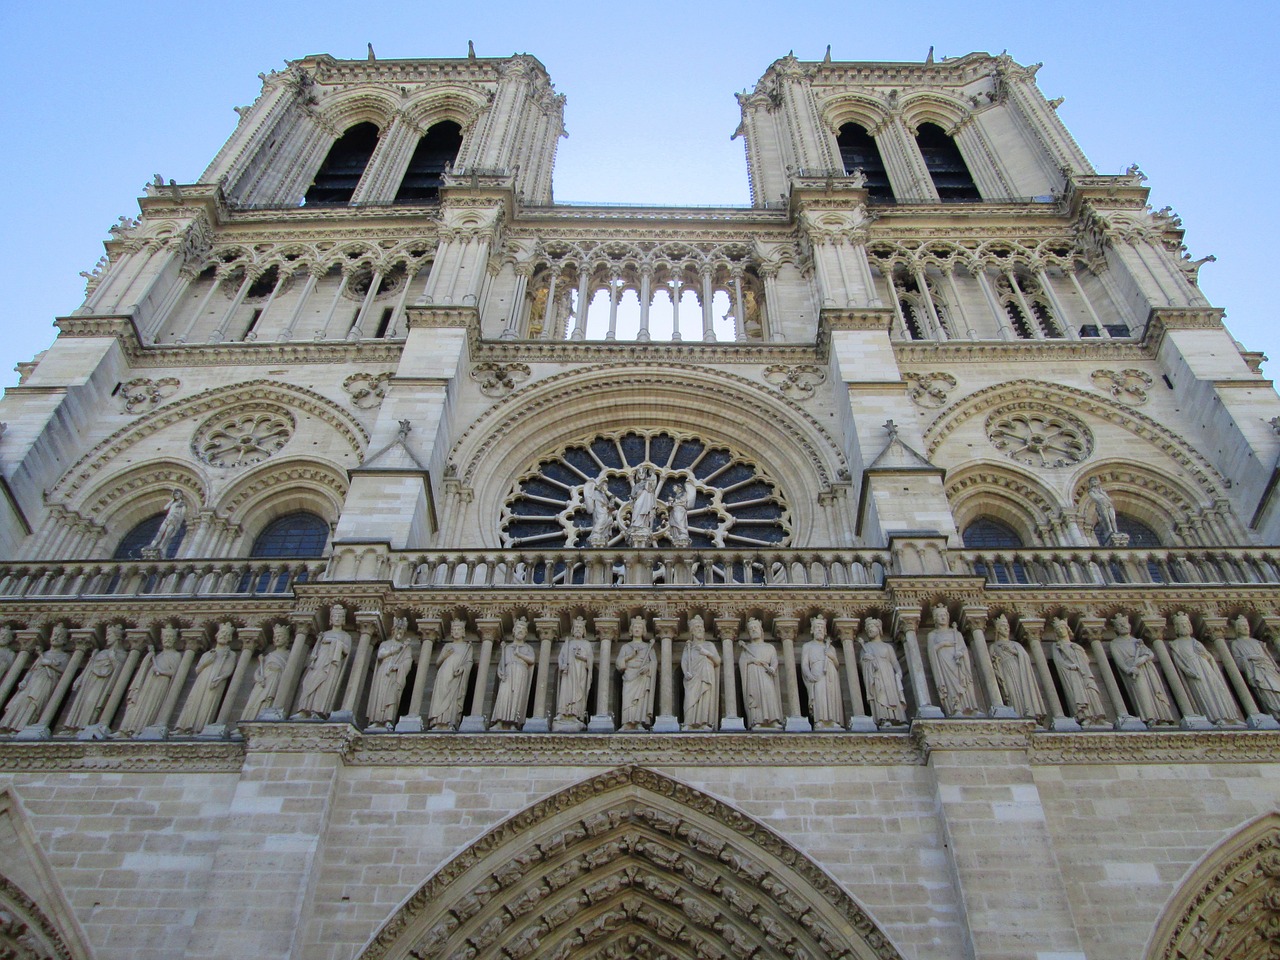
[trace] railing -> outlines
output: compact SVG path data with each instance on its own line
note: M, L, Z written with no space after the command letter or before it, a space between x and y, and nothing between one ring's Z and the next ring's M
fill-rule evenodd
M732 549L682 550L525 550L398 551L390 553L366 546L338 546L330 562L328 580L389 579L396 587L531 587L546 588L569 587L686 586L709 587L744 585L800 586L881 586L890 562L887 550L736 550Z
M1280 550L1268 548L1077 548L1042 548L1011 550L966 550L950 554L953 572L982 576L992 586L1046 586L1069 585L1122 586L1137 584L1280 584Z
M70 561L62 563L9 563L0 565L0 598L81 598L104 597L251 595L276 595L290 593L294 584L320 579L327 565L327 560L257 559L210 560L209 559L160 561Z

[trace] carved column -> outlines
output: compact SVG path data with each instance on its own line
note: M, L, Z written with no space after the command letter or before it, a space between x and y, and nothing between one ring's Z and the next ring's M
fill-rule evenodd
M722 673L721 684L723 700L723 715L720 726L720 731L731 732L743 732L746 728L743 718L739 713L736 687L734 646L739 634L740 618L735 617L717 617L714 621L718 637L721 643L721 667Z
M126 659L115 679L110 694L97 723L85 728L78 733L77 740L93 740L104 739L110 735L110 724L126 693L138 664L145 650L151 644L151 635L149 630L145 628L126 629L126 639L129 649Z
M1043 265L1038 265L1035 270L1035 276L1040 285L1054 312L1056 321L1064 337L1071 340L1078 339L1076 331L1062 303L1057 296L1047 272Z
M496 618L478 618L475 622L477 631L481 638L481 646L477 666L476 682L472 697L470 714L462 718L459 728L460 732L482 732L486 729L489 704L489 673L494 643L501 635L501 620Z
M225 339L226 329L231 320L233 315L242 303L250 287L256 278L253 272L246 270L245 276L229 306L225 312L217 327L209 337L209 342L220 342Z
M1080 635L1087 640L1115 713L1114 727L1118 730L1147 730L1146 722L1129 714L1118 683L1102 640L1105 623L1104 619L1093 617L1081 617L1079 621Z
M416 668L407 713L399 718L395 728L396 732L421 732L423 728L422 708L428 676L432 662L432 656L435 642L441 638L443 629L442 619L436 617L422 617L416 621L421 640L417 654Z
M854 732L874 732L878 729L875 720L867 714L861 684L858 656L855 642L860 622L858 617L836 617L833 622L835 632L841 644L845 668L845 676L850 702L850 717L848 729Z
M549 732L550 728L549 715L547 707L548 688L550 683L552 647L559 634L560 623L557 617L539 617L534 622L535 629L540 641L537 673L535 681L533 709L522 728L524 732Z
M977 339L977 332L963 308L960 292L954 276L955 270L955 262L948 261L942 268L943 274L947 279L949 288L952 295L952 312L956 325L957 334L963 328L966 337L971 340Z
M679 628L679 621L674 618L654 618L655 631L661 640L659 670L659 715L654 718L653 732L679 732L680 726L674 707L674 677L672 655L673 640Z
M1030 654L1040 681L1049 715L1049 729L1061 731L1080 731L1080 725L1074 718L1066 716L1043 650L1042 637L1045 624L1039 621L1022 620L1019 625L1019 632Z
M1173 662L1163 637L1166 621L1164 617L1144 616L1141 625L1141 635L1150 642L1151 646L1164 673L1166 682L1182 715L1180 726L1184 729L1213 729L1213 726L1206 717L1197 713L1194 705Z
M290 711L297 685L301 677L304 662L309 654L308 630L314 627L314 614L310 613L295 612L291 618L294 625L294 638L276 696L271 707L263 711L257 719L263 721L281 721L290 715Z
M590 304L590 267L584 264L580 266L578 281L578 304L576 312L574 326L569 339L579 341L585 339L587 320L587 315Z
M782 642L783 654L782 668L785 672L786 689L786 712L785 731L790 732L807 732L812 730L812 723L803 713L800 700L794 642L798 633L799 619L790 617L775 617L773 621L773 630Z
M53 725L63 700L75 677L86 657L97 645L97 635L93 629L80 628L69 631L74 645L74 650L56 685L35 724L27 727L17 733L14 739L23 740L46 740L50 738Z
M1005 704L997 683L985 635L988 614L987 607L963 607L964 620L970 631L970 645L990 706L990 716L999 719L1016 719L1018 715L1015 709Z
M652 266L646 264L641 267L640 291L639 295L640 305L640 316L637 342L649 342L651 338L649 329L650 317L650 304L652 293L651 289L653 270Z
M609 289L609 312L608 329L604 338L608 341L616 341L617 314L620 294L619 287L619 278L611 275Z
M1007 340L1018 339L1009 324L1008 318L996 299L985 270L985 264L975 263L970 268L972 274L977 281L996 323L1000 339Z
M743 292L743 268L739 264L733 268L734 306L736 321L736 340L746 340L746 325L745 306Z
M0 709L4 706L32 658L34 653L40 649L41 641L38 631L30 629L16 631L16 635L19 651L0 685Z
M318 276L316 272L317 267L313 265L306 272L307 276L294 309L287 324L282 329L278 335L277 339L284 341L292 339L294 329L304 310L315 288L319 276L323 276L323 268Z
M359 636L339 709L331 712L328 718L331 722L357 723L356 714L361 708L364 697L375 633L381 634L381 615L379 611L358 610L355 614Z
M710 268L703 268L700 275L702 294L701 298L703 335L704 342L716 342L716 336L714 330L712 276Z
M355 318L347 334L346 339L351 340L356 340L364 338L365 334L364 326L371 307L379 291L383 277L382 269L374 269L370 280L370 284Z
M683 289L683 285L679 279L673 279L670 291L673 313L671 342L680 342L682 338L680 322L680 306Z
M1250 729L1280 729L1280 722L1270 715L1261 711L1241 673L1225 639L1228 622L1227 617L1203 617L1204 629L1210 636L1213 648L1221 662L1224 671L1245 713L1247 725Z
M179 699L183 691L192 665L197 655L207 645L207 638L202 628L183 628L181 631L183 643L183 649L177 670L166 692L165 698L153 723L139 732L135 739L144 740L162 740L167 738L169 727Z
M614 733L616 728L612 705L613 665L612 647L620 632L620 619L616 616L594 618L593 628L599 642L599 660L596 677L597 686L595 714L590 717L587 728L589 732Z
M944 718L944 713L940 707L932 703L926 676L924 664L917 635L920 617L920 610L913 608L899 608L894 611L894 633L899 635L904 649L912 691L916 704L916 717L922 719Z

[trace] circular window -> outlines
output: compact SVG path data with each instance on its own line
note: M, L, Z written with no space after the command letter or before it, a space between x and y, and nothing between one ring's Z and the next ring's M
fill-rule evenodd
M193 452L201 461L216 467L236 467L249 465L265 459L283 447L293 433L294 421L285 411L241 410L228 414L223 414L206 420L198 429L192 441Z
M628 431L571 444L520 478L505 503L500 521L503 546L572 547L758 547L784 545L790 537L790 518L775 482L747 460L726 447L667 432Z
M1026 409L1006 410L990 414L986 423L986 434L992 444L1012 459L1034 467L1049 468L1067 466L1084 460L1092 452L1093 438L1083 422L1066 413Z

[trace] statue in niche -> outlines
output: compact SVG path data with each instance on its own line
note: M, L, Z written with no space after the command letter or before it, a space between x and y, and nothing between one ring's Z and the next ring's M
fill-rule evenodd
M444 646L437 658L437 671L427 718L428 729L450 731L456 729L462 710L473 661L472 645L466 634L466 622L459 617L451 622L449 643Z
M860 660L865 688L872 715L878 725L883 726L903 724L907 723L906 699L903 687L901 668L894 647L884 640L882 620L870 617L865 623Z
M1054 618L1051 625L1055 640L1052 652L1053 658L1064 693L1065 707L1083 726L1104 726L1107 722L1098 684L1093 675L1088 655L1083 647L1073 641L1069 624L1062 618Z
M616 668L622 677L621 722L620 728L623 732L647 729L652 722L656 666L653 638L645 640L645 623L641 617L633 617L629 623L630 640L620 648L615 663Z
M333 604L330 610L330 629L321 634L313 647L302 682L294 717L302 719L324 719L333 709L338 693L346 660L351 650L351 636L343 627L346 617L346 609L340 604Z
M65 625L57 624L52 628L49 648L42 652L23 678L0 720L0 732L15 732L37 722L70 659L66 649L69 644L69 634Z
M607 546L612 538L614 527L613 500L607 485L607 474L603 472L593 480L588 480L583 489L583 501L591 516L591 527L588 542L590 546L598 548Z
M1116 635L1109 645L1110 655L1123 679L1132 704L1140 719L1149 725L1176 723L1176 713L1163 684L1155 654L1142 640L1133 635L1130 618L1121 612L1111 620Z
M198 732L214 720L229 680L235 668L236 656L229 646L236 632L234 625L229 621L221 624L216 631L214 647L202 654L195 667L195 680L174 728L175 733L188 734Z
M127 654L124 648L124 627L119 624L110 624L106 629L106 645L91 656L72 686L75 698L64 720L64 728L69 731L78 731L99 722L99 714L107 702L117 674L127 659Z
M636 468L633 474L631 495L629 503L630 513L627 537L629 545L636 547L651 546L657 507L657 473L650 467L643 465Z
M976 697L969 653L960 631L950 625L949 613L945 605L939 604L933 607L934 626L927 635L928 656L943 710L948 717L970 717L979 715L980 710Z
M1112 500L1103 488L1099 477L1094 476L1088 480L1087 493L1094 505L1098 519L1100 543L1105 546L1111 545L1122 546L1127 543L1127 537L1124 544L1117 540L1117 535L1121 536L1118 529L1116 511Z
M762 623L754 617L747 620L748 639L739 641L740 647L739 666L748 723L751 729L777 730L782 728L784 715L777 681L778 669L778 657L773 645L764 640Z
M275 706L275 701L288 660L288 649L290 641L289 627L285 624L277 624L273 627L272 650L260 657L255 670L253 686L241 719L247 721L254 721L266 710Z
M827 632L827 621L819 616L811 619L810 626L812 638L803 645L801 653L801 673L806 685L812 722L815 730L830 730L841 729L844 723L843 704L840 688L838 655Z
M575 617L570 636L562 645L557 662L559 672L556 720L563 724L584 723L588 712L587 701L593 670L593 655L590 642L585 637L585 618Z
M528 642L528 623L523 616L514 621L511 639L503 644L497 671L499 683L491 718L492 727L499 729L519 729L525 720L536 657L533 648Z
M407 634L407 619L397 616L393 621L392 634L380 643L375 656L375 663L366 712L369 725L390 729L398 719L400 702L412 663L412 649Z
M1169 645L1172 659L1197 710L1210 721L1216 724L1241 722L1241 717L1215 658L1193 634L1190 618L1183 612L1174 613L1173 622L1175 636Z
M166 508L164 517L152 540L140 551L144 559L163 559L167 557L170 548L175 542L182 530L185 521L187 509L185 499L181 490L175 489Z
M688 519L689 510L693 507L696 501L696 485L692 479L686 479L677 491L667 503L667 537L675 548L685 548L691 544Z
M2 678L16 659L16 653L14 649L15 635L13 628L8 625L0 626L0 678Z
M1048 715L1030 656L1023 646L1011 640L1009 619L1002 613L993 622L995 640L988 646L998 687L1005 702L1015 710L1019 716L1033 718L1043 725Z
M171 624L165 624L161 630L161 647L159 651L149 650L129 686L126 697L126 710L119 728L119 735L133 736L154 723L163 704L171 683L176 674L182 658L175 648L178 641L178 629Z
M718 691L721 657L714 644L706 638L704 621L701 616L693 616L689 622L689 639L685 646L681 659L684 695L684 730L714 730L718 727L719 709Z
M1233 636L1229 644L1232 655L1243 677L1254 693L1259 703L1266 712L1280 716L1280 670L1262 643L1251 635L1248 619L1242 615L1233 620Z

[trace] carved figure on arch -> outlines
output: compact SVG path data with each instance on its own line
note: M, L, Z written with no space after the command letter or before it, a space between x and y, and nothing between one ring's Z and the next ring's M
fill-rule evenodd
M1122 547L1128 545L1128 536L1120 532L1118 528L1116 510L1110 497L1103 488L1099 477L1094 476L1089 479L1087 493L1095 508L1100 529L1099 540L1102 545Z
M1243 677L1264 710L1280 717L1280 670L1262 643L1251 635L1248 619L1242 615L1233 620L1233 637L1229 644L1232 655Z
M1043 725L1048 713L1035 675L1034 666L1026 648L1010 639L1010 626L1007 616L1001 614L993 621L994 639L989 646L993 669L1002 697L1020 716L1034 718Z
M810 620L811 639L804 644L801 651L801 672L808 693L809 707L813 725L815 730L831 730L842 729L844 722L843 703L840 688L839 660L834 646L827 632L827 623L824 617L816 616Z
M407 620L403 617L395 617L391 635L380 643L375 656L375 663L366 712L369 725L391 729L398 717L401 698L412 664L412 649L407 633Z
M152 724L156 719L181 660L181 655L175 650L179 637L177 628L171 624L165 624L161 630L161 647L159 651L149 650L129 686L126 697L126 709L118 733L123 736L133 736Z
M778 684L778 657L773 645L764 640L762 623L753 617L747 620L748 640L739 640L740 649L739 666L748 724L751 730L760 729L776 730L782 728L784 718Z
M568 729L576 724L584 726L587 714L587 702L593 671L593 654L591 646L585 635L585 619L577 616L573 622L570 636L562 645L557 662L559 672L556 722L560 724L562 729Z
M651 546L653 530L657 507L657 475L652 468L641 464L633 473L627 536L628 544L635 547Z
M52 628L49 648L42 652L23 678L0 719L0 732L15 732L37 722L70 659L66 649L69 644L69 635L66 626L60 623Z
M181 490L175 489L166 508L164 517L152 540L140 550L144 559L165 559L170 549L178 539L185 523L187 508L184 496Z
M613 498L607 486L607 475L602 471L598 477L592 480L588 480L583 489L583 502L591 516L591 526L588 542L591 547L604 547L608 545L612 537L615 524L613 513Z
M1064 618L1054 618L1051 625L1055 638L1053 649L1053 660L1063 687L1065 706L1081 725L1092 726L1106 725L1107 721L1099 687L1093 675L1088 655L1082 646L1072 640L1070 625Z
M285 707L275 703L283 673L288 661L288 649L290 640L289 627L281 622L273 627L272 649L260 657L255 670L252 689L241 719L248 721L256 720L265 710L276 706Z
M1204 645L1194 637L1190 618L1183 612L1176 612L1173 618L1175 637L1169 644L1169 650L1173 661L1197 710L1212 723L1221 724L1243 722L1217 661Z
M976 696L970 657L964 640L959 630L951 626L949 613L945 605L939 603L933 607L933 627L927 635L928 656L943 710L948 717L978 717L980 710Z
M499 660L497 673L499 683L491 718L491 726L496 729L519 729L525 719L536 657L533 648L528 642L528 624L525 617L515 619L510 640L503 644Z
M124 648L124 627L119 624L110 624L106 629L106 644L103 649L94 652L73 684L72 690L75 695L72 705L64 720L63 727L69 731L79 731L100 721L99 714L107 702L117 674L127 659L127 654Z
M688 519L689 510L696 504L696 487L692 478L686 478L677 491L667 502L667 519L666 534L672 545L677 548L684 548L689 546L691 542Z
M317 638L309 659L307 670L303 677L294 718L313 719L325 718L334 708L344 670L345 663L351 648L351 635L343 628L346 616L345 608L340 604L333 604L330 610L330 628Z
M214 720L236 663L236 656L229 646L235 635L235 627L229 620L218 626L213 647L202 654L195 667L196 678L174 727L175 732L181 734L197 733Z
M1132 634L1131 620L1124 613L1118 613L1111 620L1116 635L1109 645L1111 657L1123 679L1133 707L1137 711L1139 718L1150 725L1176 723L1176 713L1165 688L1155 654L1142 640Z
M450 731L456 729L460 717L473 663L472 645L466 634L466 623L461 617L455 617L450 626L450 641L443 646L437 658L437 669L427 719L428 729Z
M652 724L653 715L656 663L653 638L645 640L645 623L642 617L636 616L631 618L629 626L630 640L619 649L615 665L622 678L621 714L620 731L634 731L646 729Z
M685 646L681 659L684 691L684 730L714 730L718 727L719 711L719 680L721 657L714 644L706 639L704 622L701 616L693 616L689 622L689 639Z
M903 687L902 673L894 647L883 639L883 622L877 618L868 618L865 623L860 660L865 690L873 718L880 727L907 723L906 699Z

